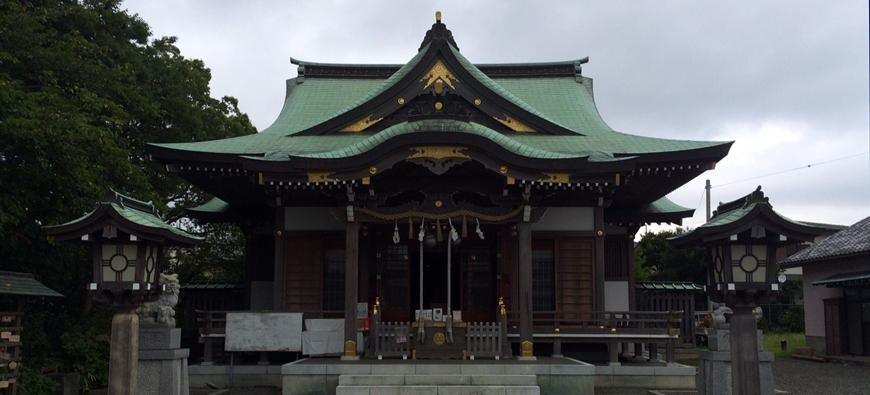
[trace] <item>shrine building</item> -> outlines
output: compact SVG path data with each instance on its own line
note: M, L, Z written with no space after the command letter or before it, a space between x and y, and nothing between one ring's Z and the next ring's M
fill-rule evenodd
M604 122L595 104L592 79L582 69L588 58L550 62L479 64L465 57L449 29L438 18L406 64L335 64L293 60L299 75L287 81L283 108L272 125L253 135L211 141L150 144L151 155L171 172L215 197L188 214L203 221L238 223L247 238L245 306L251 310L297 312L307 317L344 319L344 355L388 356L409 351L419 358L452 357L472 347L459 338L483 322L498 326L506 342L504 353L530 357L552 349L553 333L617 331L603 325L586 325L611 313L635 311L633 241L639 226L651 223L679 223L695 211L672 202L665 196L716 165L728 152L732 142L692 141L640 136L616 131ZM376 345L376 323L407 330L407 344L398 351Z

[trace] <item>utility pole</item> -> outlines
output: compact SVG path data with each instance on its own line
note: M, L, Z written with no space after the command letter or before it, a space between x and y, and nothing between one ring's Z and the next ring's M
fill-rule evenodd
M711 217L711 184L709 178L708 180L707 178L705 187L706 195L706 221L709 221Z

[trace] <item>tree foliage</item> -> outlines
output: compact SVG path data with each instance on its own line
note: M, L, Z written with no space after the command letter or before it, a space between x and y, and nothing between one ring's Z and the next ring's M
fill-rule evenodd
M109 187L156 203L174 219L184 207L203 199L204 195L179 178L170 175L148 157L145 143L198 141L255 133L247 116L240 111L235 97L211 98L209 88L210 72L200 60L182 57L173 37L154 38L144 20L121 9L120 0L50 0L31 2L0 0L0 186L0 269L33 272L43 282L67 296L60 302L31 304L32 327L26 329L43 345L31 344L24 348L31 365L58 361L59 369L74 369L73 353L97 348L85 342L101 341L97 333L81 339L74 332L94 318L80 315L87 300L83 286L89 277L89 259L83 248L64 244L53 245L47 240L40 226L68 221L91 209ZM97 384L106 379L88 370ZM208 246L203 250L224 253ZM207 251L194 257L204 260Z
M683 229L679 228L673 231L667 230L656 233L650 232L643 234L635 249L636 281L691 281L701 285L706 284L706 269L703 259L703 250L698 248L674 248L667 239L682 233Z

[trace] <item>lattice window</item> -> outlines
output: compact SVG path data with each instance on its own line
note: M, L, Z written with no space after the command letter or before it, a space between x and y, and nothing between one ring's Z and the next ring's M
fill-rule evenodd
M327 250L325 254L324 271L323 310L326 311L339 311L344 310L345 304L345 255L343 250Z
M731 245L732 278L733 282L766 282L767 249L766 245Z
M102 247L102 277L103 281L116 282L133 282L135 279L135 274L137 263L137 246L134 244L104 244Z
M534 311L551 311L555 310L555 254L553 241L537 241L533 243L532 260L532 306Z

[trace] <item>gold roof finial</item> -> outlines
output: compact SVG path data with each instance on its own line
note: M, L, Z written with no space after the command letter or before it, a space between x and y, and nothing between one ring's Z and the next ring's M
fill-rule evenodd
M435 15L436 21L436 23L440 23L442 18L442 12L440 11L436 11Z

